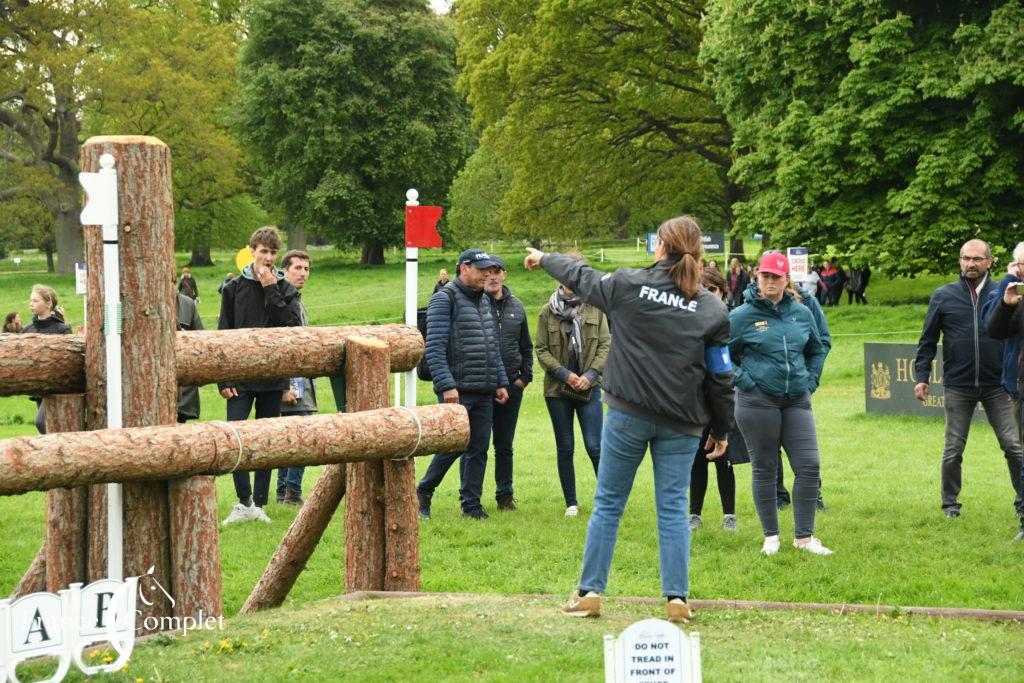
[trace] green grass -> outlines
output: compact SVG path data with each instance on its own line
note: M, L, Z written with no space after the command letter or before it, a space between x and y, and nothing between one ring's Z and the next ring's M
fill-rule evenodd
M160 637L137 647L126 670L104 678L111 681L334 680L375 681L596 681L603 676L603 635L618 635L632 622L651 617L664 618L662 605L606 600L601 620L570 620L556 614L558 599L484 596L431 596L417 598L353 601L332 599L267 615L246 615L226 620L224 631L198 632L186 637ZM1024 627L1018 624L930 618L896 614L862 615L705 609L685 630L700 633L704 680L725 681L816 680L1019 680L1021 658L1024 654ZM84 678L74 669L67 681L80 681Z
M705 505L705 528L696 534L693 546L692 593L696 597L1020 609L1024 605L1024 544L1010 544L1016 525L1005 464L989 425L976 422L965 454L963 519L949 524L939 510L939 462L943 444L942 419L865 415L862 345L865 341L916 341L930 291L947 278L925 276L914 280L873 277L867 306L827 309L835 343L815 400L827 511L818 515L817 534L837 552L828 559L799 556L787 546L772 560L759 556L760 531L750 498L750 467L737 467L739 534L718 529L719 500L713 483ZM526 394L516 443L516 495L521 511L499 514L484 524L461 520L458 512L458 475L453 472L434 496L434 519L421 525L423 590L513 595L567 593L577 580L594 477L584 456L577 457L577 482L584 513L577 519L565 519L556 471L553 438L538 382ZM811 616L721 615L723 640L731 627L739 630L733 640L762 642L762 651L737 642L729 661L717 661L723 678L744 677L744 665L789 675L801 670L845 678L843 642L851 649L850 666L858 662L874 678L870 651L861 650L855 635L878 647L890 671L943 672L949 677L990 678L961 665L958 657L929 650L949 628L922 624L881 626L860 618L840 621ZM373 269L359 268L350 253L314 252L313 274L304 296L314 325L398 320L401 316L404 266L400 262ZM651 474L648 465L641 469L621 528L609 589L611 596L660 594ZM294 510L273 504L267 508L274 523L221 530L225 606L227 615L236 613L294 517ZM10 592L38 549L44 527L43 495L0 498L0 594ZM294 608L343 593L344 540L340 513L288 598L286 607ZM551 652L544 661L558 667L567 656L569 677L599 670L599 648L579 655L551 645L545 619L529 623L521 648L535 653ZM73 311L82 309L70 279L35 274L0 273L0 310L27 309L28 289L35 280L55 283ZM515 263L518 251L504 251L512 268L507 283L524 300L533 320L552 290L552 282L542 273L526 273ZM21 396L0 399L0 438L33 433L34 405ZM453 661L485 678L542 678L541 671L524 668L541 654L525 655L502 670L466 651ZM1011 652L1002 626L966 626L977 652L997 663ZM208 327L216 327L216 286L229 266L196 269L202 299L200 310ZM437 271L456 255L427 252L420 279L421 304L430 292ZM808 666L801 667L801 658L791 654L800 639L822 630L834 648L806 653ZM169 647L166 659L183 659L169 679L204 677L186 667L203 665L187 648ZM376 656L403 660L367 629L360 638L369 662ZM296 646L284 660L301 668L328 664L316 661L333 643L311 648L308 657ZM202 389L203 419L224 419L223 403L211 386ZM219 512L223 518L234 501L230 477L218 478ZM436 632L448 652L463 640L456 626ZM257 624L275 624L278 617L234 620L244 634L258 631ZM334 409L327 382L319 379L324 412ZM628 620L594 627L593 634L621 630ZM792 537L792 516L782 515L784 543ZM421 404L434 401L427 384L418 384ZM580 626L550 626L572 639ZM145 661L164 662L158 648L146 650ZM770 648L758 636L763 629L775 633ZM464 628L484 628L460 611ZM239 655L206 658L229 666ZM381 678L400 677L395 667L382 669ZM486 486L485 504L492 510L492 484ZM316 476L316 469L306 472L305 485L310 487ZM271 660L261 672L280 671ZM481 630L499 641L500 630ZM298 624L302 611L286 613ZM947 634L947 648L961 642ZM429 457L417 460L421 475ZM387 607L358 608L362 614Z

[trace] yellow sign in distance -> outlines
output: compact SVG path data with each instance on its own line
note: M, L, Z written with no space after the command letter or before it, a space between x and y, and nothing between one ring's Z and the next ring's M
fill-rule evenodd
M241 271L247 266L254 262L253 250L247 245L238 251L235 258L236 265L239 271Z

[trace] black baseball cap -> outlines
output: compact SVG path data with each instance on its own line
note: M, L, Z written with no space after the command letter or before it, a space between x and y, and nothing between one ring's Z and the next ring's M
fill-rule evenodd
M498 266L504 269L504 266L499 257L490 254L480 249L468 249L461 254L458 260L458 265L468 264L480 269L482 269L494 266Z

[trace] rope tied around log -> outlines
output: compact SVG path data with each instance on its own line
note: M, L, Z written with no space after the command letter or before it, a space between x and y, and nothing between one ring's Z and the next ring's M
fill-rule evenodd
M402 458L393 458L396 460L409 460L414 456L422 441L423 433L423 427L419 415L406 406L394 406L410 414L415 422L418 429L418 434L416 443L408 455Z
M235 472L240 464L243 456L243 444L242 439L238 431L229 422L223 421L211 421L212 424L222 425L228 428L233 435L238 444L238 456L235 464L228 474L231 474Z

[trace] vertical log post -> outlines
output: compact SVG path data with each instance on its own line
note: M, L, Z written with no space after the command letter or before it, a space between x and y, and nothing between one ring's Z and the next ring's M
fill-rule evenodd
M345 592L384 590L386 569L384 492L385 483L383 462L355 462L347 465L347 499L345 511L345 539L346 555ZM346 348L347 405L349 413L389 406L389 350L385 343L368 339L358 344L349 343ZM387 434L381 434L380 439L387 439Z
M123 427L175 424L176 413L174 256L170 150L156 138L140 136L104 136L91 138L82 147L82 169L97 172L101 154L110 153L115 157L118 186L120 281L123 314L122 331ZM170 507L167 481L124 484L124 575L143 575L153 566L155 580L165 587L173 587L171 562ZM86 348L87 426L96 429L106 426L106 379L104 338L102 233L96 226L84 228L89 285ZM140 618L171 616L172 608L160 590L149 590L151 606L140 602ZM98 569L98 559L105 553L90 540L90 573ZM96 501L90 500L92 529L105 527L105 514L96 515ZM207 547L201 550L212 563L220 555ZM211 538L215 546L217 537L214 530ZM197 572L195 576L207 576L209 572Z
M67 588L70 583L87 581L88 486L69 489L56 489L47 492L45 557L46 561L46 590L52 593ZM43 405L47 433L84 431L85 427L85 396L80 394L52 395L44 397Z
M385 502L385 575L384 590L399 592L418 592L420 588L420 567L418 501L415 486L415 463L410 459L383 462Z

